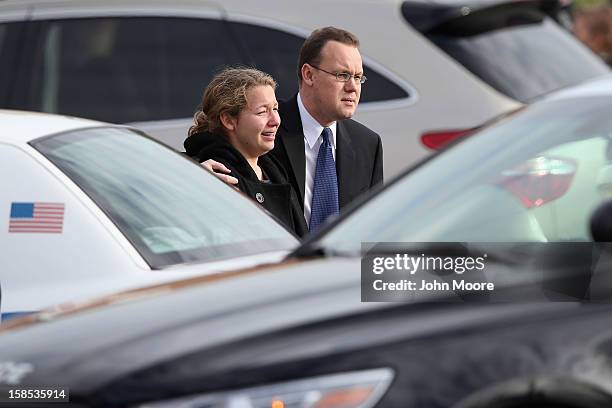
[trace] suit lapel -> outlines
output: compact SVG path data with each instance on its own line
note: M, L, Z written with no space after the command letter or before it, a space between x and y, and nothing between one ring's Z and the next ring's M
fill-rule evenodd
M352 197L351 191L354 183L351 183L352 166L355 164L355 155L348 132L342 121L337 121L336 140L336 166L338 179L339 199L340 208L344 207L350 201L350 197Z
M305 186L305 167L304 138L302 125L297 104L297 95L284 104L281 114L282 120L281 125L286 131L282 137L282 142L293 172L297 184L302 205L303 205Z

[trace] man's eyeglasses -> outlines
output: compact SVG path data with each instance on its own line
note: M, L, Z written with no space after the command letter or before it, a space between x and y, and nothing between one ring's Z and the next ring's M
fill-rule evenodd
M330 72L313 65L309 64L311 66L316 69L328 74L335 76L338 81L341 82L347 82L352 78L354 78L359 84L363 84L367 79L368 78L364 75L351 75L350 73L344 72Z

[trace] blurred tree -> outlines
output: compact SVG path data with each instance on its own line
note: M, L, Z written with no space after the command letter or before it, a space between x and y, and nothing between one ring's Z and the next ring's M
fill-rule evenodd
M574 8L578 10L578 9L589 8L595 6L607 4L612 4L611 0L573 0Z

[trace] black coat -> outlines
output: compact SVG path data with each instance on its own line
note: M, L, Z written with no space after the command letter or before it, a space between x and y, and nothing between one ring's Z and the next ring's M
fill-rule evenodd
M350 119L337 121L336 142L336 166L338 182L340 209L377 184L383 182L383 170L382 143L379 135L360 123ZM299 196L299 202L303 212L303 207L305 184L305 163L304 138L301 120L297 103L297 94L289 100L279 104L279 111L281 118L281 125L277 131L275 147L269 154L275 157L285 169L288 174L288 179Z
M287 180L287 174L275 158L266 155L259 157L258 164L268 178L269 182L260 181L253 169L241 153L230 144L224 136L210 133L198 133L187 138L184 143L187 155L201 162L212 159L223 164L231 170L230 175L238 179L238 189L256 201L277 218L291 231L301 237L307 233L308 229L296 194L292 187Z

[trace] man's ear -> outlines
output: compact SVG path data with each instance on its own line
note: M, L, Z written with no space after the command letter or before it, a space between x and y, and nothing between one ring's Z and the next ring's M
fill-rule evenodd
M237 118L231 115L227 112L222 112L220 115L220 121L223 126L228 130L232 131L236 129L237 122Z
M303 64L301 68L302 82L308 86L312 86L313 82L313 75L314 71L312 67L308 64Z

